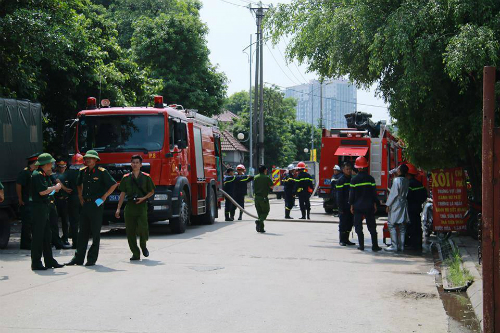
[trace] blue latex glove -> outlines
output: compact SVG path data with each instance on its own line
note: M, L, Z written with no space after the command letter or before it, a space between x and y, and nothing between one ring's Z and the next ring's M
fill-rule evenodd
M55 194L55 190L53 190L50 194L49 192L49 196L54 195Z
M103 200L99 198L95 200L96 205L99 207L101 204L102 206Z

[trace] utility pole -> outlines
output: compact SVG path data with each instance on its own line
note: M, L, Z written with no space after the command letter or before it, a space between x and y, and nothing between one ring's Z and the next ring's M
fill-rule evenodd
M252 98L252 34L250 34L250 41L249 58L250 62L249 79L249 123L250 127L249 132L249 141L250 139L249 146L250 150L249 163L249 168L251 172L251 175L253 175L253 170L255 170L253 164L253 121ZM253 184L253 182L249 183ZM252 186L251 184L251 188L252 190ZM251 191L252 195L253 191Z
M314 82L311 87L311 128L311 154L313 154L314 148Z
M255 85L254 102L254 113L253 118L254 124L258 124L256 137L257 145L257 158L252 162L256 163L255 168L257 168L259 164L264 164L264 131L263 88L264 81L263 76L263 40L262 21L264 16L264 12L267 8L262 7L262 3L259 3L259 7L250 7L251 10L255 12L256 16L257 32L257 40L256 44L257 48L256 53Z
M320 129L323 129L323 79L321 79L320 82Z

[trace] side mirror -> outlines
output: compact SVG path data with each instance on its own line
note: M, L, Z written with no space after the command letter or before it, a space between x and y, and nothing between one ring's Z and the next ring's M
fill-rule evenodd
M177 145L175 145L173 151L169 153L166 153L165 156L166 158L170 158L174 156L176 154L178 154L182 151L180 150L179 149Z

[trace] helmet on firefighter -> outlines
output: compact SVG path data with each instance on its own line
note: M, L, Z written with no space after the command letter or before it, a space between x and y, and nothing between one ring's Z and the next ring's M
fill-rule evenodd
M83 165L84 163L84 159L82 155L78 153L76 153L72 158L72 164L75 165Z
M296 168L299 169L304 169L306 168L306 164L304 162L300 162L298 163Z
M418 174L418 170L417 169L413 164L409 163L406 164L408 168L408 174L416 175Z
M339 171L341 171L341 169L339 165L335 165L333 169Z
M243 164L239 164L236 168L236 170L246 170L245 166Z
M362 168L366 168L370 165L369 164L366 158L362 156L359 156L355 161L355 168L359 169Z
M287 167L288 170L291 171L289 170L294 170L295 168L293 164L289 164Z

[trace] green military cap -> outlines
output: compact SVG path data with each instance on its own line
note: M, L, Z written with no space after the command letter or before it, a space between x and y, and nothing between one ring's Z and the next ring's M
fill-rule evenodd
M39 155L36 163L34 164L37 165L44 165L55 162L55 159L48 153L43 153Z
M98 160L100 160L100 159L97 152L94 150L88 150L85 155L84 158L94 158Z

